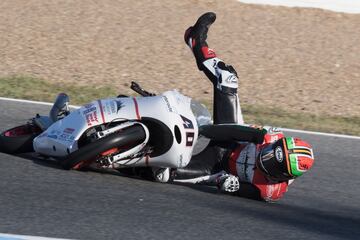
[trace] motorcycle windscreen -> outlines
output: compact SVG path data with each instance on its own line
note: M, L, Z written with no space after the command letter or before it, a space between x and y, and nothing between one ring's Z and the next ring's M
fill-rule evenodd
M210 113L206 107L204 105L197 101L192 99L191 102L191 109L196 119L198 125L200 128L200 126L212 124L212 118Z

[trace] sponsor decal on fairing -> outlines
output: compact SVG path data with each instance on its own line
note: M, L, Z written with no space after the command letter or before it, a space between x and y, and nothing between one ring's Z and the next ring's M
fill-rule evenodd
M173 112L173 110L167 97L166 96L162 96L162 98L163 98L165 102L169 112Z
M93 107L87 108L87 109L83 111L84 116L85 115L91 112L96 111L96 107L94 105Z
M116 101L115 99L116 107L116 113L118 113L124 106L123 102L121 100L117 99Z
M183 125L185 129L194 129L194 125L193 125L192 121L185 117L181 115L180 115L183 121Z
M58 139L58 136L62 134L62 132L58 130L52 130L47 136L48 138L57 139Z
M72 128L66 128L62 131L64 132L58 136L58 140L66 142L73 142L75 138L76 137L71 134L76 130Z
M194 132L186 132L186 146L190 147L193 146L194 138Z
M75 130L76 129L70 128L65 128L63 132L68 134L72 134Z
M82 113L84 116L86 120L88 126L93 126L94 123L99 123L97 113L97 107L92 103L91 103L84 106L86 108Z
M85 116L86 121L88 126L93 126L95 122L96 123L99 123L98 118L96 110L95 112L92 112L86 115Z
M108 101L103 101L102 108L104 112L107 116L109 116L113 114L116 114L118 110L119 110L121 109L117 109L117 104L116 100L106 100Z

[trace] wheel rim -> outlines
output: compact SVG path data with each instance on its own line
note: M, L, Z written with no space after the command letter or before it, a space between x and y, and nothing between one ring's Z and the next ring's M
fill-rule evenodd
M79 170L85 167L90 165L90 164L96 160L97 159L93 159L91 160L83 160L78 163L74 166L73 165L72 169L77 170ZM105 151L99 154L103 157L111 155L119 151L119 149L117 148L112 148L110 149Z
M115 153L119 151L119 149L117 148L112 148L108 150L101 153L100 155L103 156L108 156Z
M72 169L77 170L79 170L85 167L90 165L93 161L94 160L84 160L82 161L81 161L74 166L73 165Z

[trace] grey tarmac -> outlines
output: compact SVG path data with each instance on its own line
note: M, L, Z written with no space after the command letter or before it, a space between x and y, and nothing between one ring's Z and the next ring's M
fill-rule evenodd
M272 204L221 194L215 189L204 186L198 186L163 184L125 177L115 173L71 171L62 170L56 163L22 156L0 154L0 232L5 233L76 239L245 239L357 239L360 234L360 177L358 173L360 168L359 154L360 140L304 134L296 134L313 144L316 160L314 168L290 186L289 191L281 201ZM37 113L47 114L49 106L4 101L0 101L0 131L23 123Z

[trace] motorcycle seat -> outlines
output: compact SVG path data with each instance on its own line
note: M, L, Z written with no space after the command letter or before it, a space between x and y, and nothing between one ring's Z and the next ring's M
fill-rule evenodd
M198 133L212 140L222 142L251 142L257 144L263 143L265 134L268 132L264 129L259 129L242 125L236 124L213 124L209 125L205 125L201 126Z

